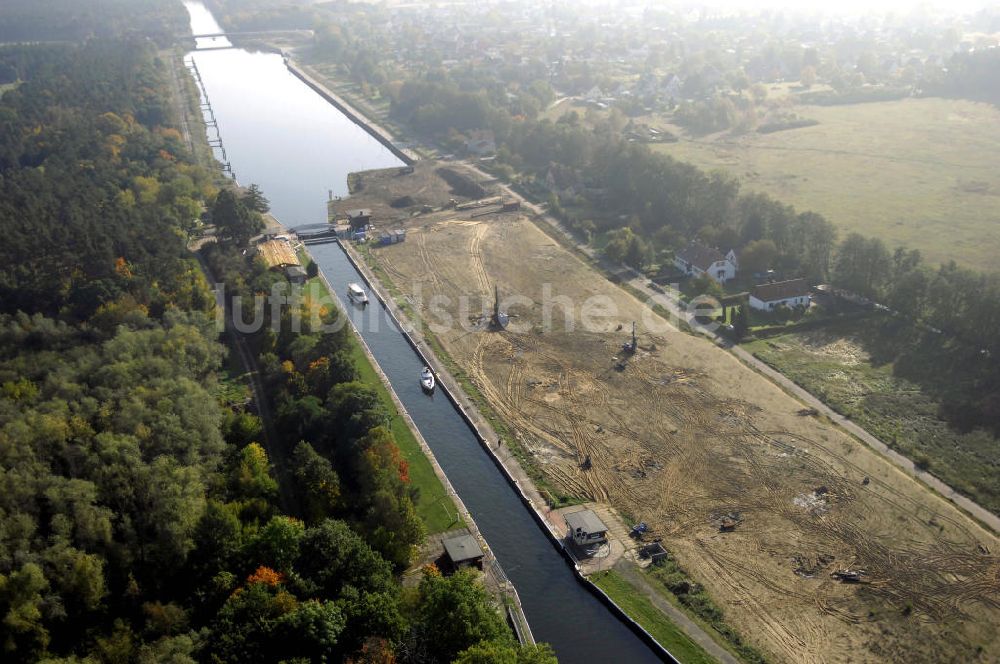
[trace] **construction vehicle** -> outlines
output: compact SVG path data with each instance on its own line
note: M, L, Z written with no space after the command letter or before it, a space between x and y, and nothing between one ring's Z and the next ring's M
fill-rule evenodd
M722 516L718 522L720 532L732 532L742 522L743 518L739 512L731 512Z
M495 285L495 298L493 312L490 323L490 327L495 330L505 330L509 323L509 317L507 313L500 311L500 304L498 286Z
M867 583L867 572L862 569L841 569L831 573L831 577L839 580L845 583Z
M622 345L621 351L627 355L631 355L635 353L637 349L637 345L636 328L635 322L632 322L632 332L631 341L627 342Z

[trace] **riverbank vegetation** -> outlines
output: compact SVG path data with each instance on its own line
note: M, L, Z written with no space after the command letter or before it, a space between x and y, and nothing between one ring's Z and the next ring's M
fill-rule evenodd
M415 497L415 509L428 534L443 532L461 526L462 519L452 498L435 472L434 468L406 419L396 406L376 367L372 364L361 343L354 335L348 335L349 356L357 370L357 380L375 391L389 418L388 428L408 465L408 474ZM316 307L334 308L338 306L333 295L328 289L324 280L318 276L313 276L305 285L303 294L306 310L312 310ZM314 262L303 252L308 270L319 272Z
M304 297L296 298L274 318L270 304L264 305L261 330L249 338L275 421L276 438L271 447L286 458L286 472L278 479L290 488L291 512L302 521L303 538L314 528L328 527L332 517L364 545L369 559L380 562L389 573L407 568L415 546L423 540L425 528L415 505L425 499L418 487L428 486L441 494L426 496L428 501L447 497L424 456L419 462L423 485L412 482L412 465L396 443L395 432L405 425L371 367L358 368L358 341L353 338L343 313L315 280ZM551 662L555 660L547 646L519 647L498 613L498 607L473 574L461 574L445 579L431 566L416 589L403 591L397 583L382 583L369 590L350 578L337 582L334 596L348 622L330 652L345 656L360 649L365 656L395 656L401 661L482 661L484 652L510 662ZM267 295L292 295L284 277L243 254L236 242L207 245L203 252L215 278L227 284L230 306L240 296L244 302ZM330 568L314 551L298 563L319 570ZM279 648L280 630L254 636L270 647ZM351 560L348 571L361 574L371 563ZM273 564L269 568L291 578L304 572L294 565L283 572ZM322 549L332 555L343 555L339 543ZM408 429L407 446L420 449ZM244 655L259 647L251 643L238 652ZM442 510L442 505L428 502L429 509ZM427 525L440 526L438 514Z
M709 595L702 586L693 581L675 558L670 557L657 565L650 567L647 571L653 582L671 594L680 605L684 607L700 621L715 631L742 660L751 664L765 664L767 660L762 653L749 643L726 621L724 612Z
M445 579L429 568L418 588L403 590L398 575L424 530L413 509L414 494L378 394L359 382L346 331L321 335L311 328L298 335L283 325L262 360L277 416L276 441L239 391L221 383L224 351L214 319L215 299L186 243L205 209L239 208L243 201L217 193L212 174L194 165L171 118L167 70L148 41L119 38L76 44L4 48L0 58L23 83L0 98L0 337L0 642L3 661L195 662L298 661L481 661L476 653L495 652L512 662L554 662L546 647L519 648L491 599L468 573ZM246 226L240 222L209 257L223 263L236 291L254 295L272 280L241 255ZM320 317L330 323L340 314L331 309ZM273 465L275 449L288 457Z

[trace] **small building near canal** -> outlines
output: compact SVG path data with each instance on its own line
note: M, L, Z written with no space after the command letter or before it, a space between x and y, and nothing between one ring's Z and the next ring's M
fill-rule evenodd
M443 541L445 556L455 570L472 567L482 570L484 553L475 537L470 534L464 534Z
M608 528L601 520L594 511L587 509L565 514L564 518L568 527L568 536L577 546L586 547L601 544L607 541Z
M299 265L293 265L285 268L285 273L290 283L297 284L303 284L307 281L308 275L306 270Z
M353 231L357 231L364 230L370 225L372 217L372 210L367 208L360 208L362 209L349 210L346 214L348 223Z
M288 239L280 239L276 238L262 242L257 245L257 251L260 256L269 269L279 269L283 270L291 266L299 266L300 262L293 247Z

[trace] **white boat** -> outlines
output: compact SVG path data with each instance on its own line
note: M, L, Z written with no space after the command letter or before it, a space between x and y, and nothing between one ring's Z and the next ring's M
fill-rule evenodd
M420 383L423 390L429 393L434 391L436 385L436 381L433 373L429 368L425 366L420 375Z
M368 302L368 298L361 286L356 283L348 283L348 297L354 302L365 306Z

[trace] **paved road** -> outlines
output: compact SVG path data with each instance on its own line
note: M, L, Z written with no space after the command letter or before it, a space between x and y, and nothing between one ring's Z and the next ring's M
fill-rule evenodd
M930 473L918 469L911 460L890 447L859 425L835 411L802 387L728 339L709 331L701 331L722 348L730 351L740 360L777 384L809 407L813 408L852 435L881 454L903 471L936 491L978 521L996 533L1000 533L1000 517L962 494ZM535 214L542 221L562 234L569 243L592 260L605 271L629 275L628 285L646 296L648 300L664 307L673 317L669 322L674 326L674 320L687 320L689 315L681 309L676 294L668 295L654 291L645 277L631 268L611 264L592 248L579 242L568 229L539 206L528 201L505 185L499 184L505 195L520 201L522 206ZM469 162L462 162L467 168L483 178L496 179Z

